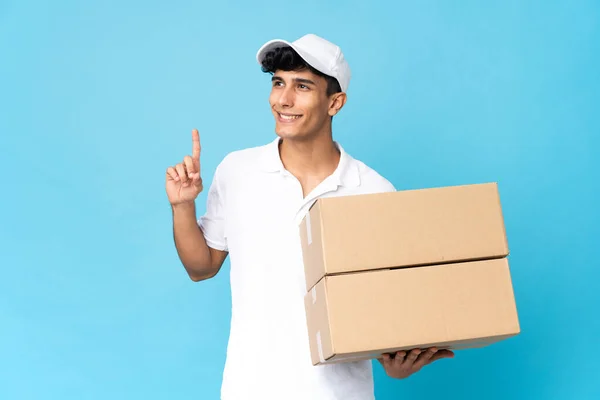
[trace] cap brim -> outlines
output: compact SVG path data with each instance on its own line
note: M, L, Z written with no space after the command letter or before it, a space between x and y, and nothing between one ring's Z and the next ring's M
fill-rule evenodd
M326 66L321 63L320 61L304 50L285 40L280 39L276 39L267 42L258 50L256 58L260 66L261 65L267 53L272 50L279 47L290 47L296 51L301 58L311 66L324 74L329 75Z
M295 48L289 41L279 39L275 39L267 42L258 50L256 57L257 61L261 65L267 53L272 50L279 47L290 47Z

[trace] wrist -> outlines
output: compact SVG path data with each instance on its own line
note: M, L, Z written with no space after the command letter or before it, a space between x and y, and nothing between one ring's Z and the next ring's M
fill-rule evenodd
M191 201L187 201L179 203L171 204L172 209L174 213L177 212L177 213L181 212L185 213L194 212L195 214L195 201L193 200Z

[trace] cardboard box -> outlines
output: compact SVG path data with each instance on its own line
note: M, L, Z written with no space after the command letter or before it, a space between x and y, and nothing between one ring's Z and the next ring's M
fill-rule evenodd
M384 353L407 349L432 347L458 349L484 346L518 334L520 329L509 269L508 259L500 259L345 274L325 277L305 295L305 303L309 338L313 364L319 364L377 358Z
M339 197L321 198L315 202L300 225L300 234L304 260L307 291L326 275L396 267L426 265L504 257L509 253L497 184L493 183L480 184Z

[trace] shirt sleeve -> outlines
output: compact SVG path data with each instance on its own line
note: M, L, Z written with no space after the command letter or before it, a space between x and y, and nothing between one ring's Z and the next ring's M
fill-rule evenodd
M382 192L396 192L397 190L393 184L389 181L386 179L382 189Z
M228 251L228 248L225 231L225 212L223 194L219 177L219 168L217 168L207 196L206 210L205 214L198 219L198 224L204 235L207 245L214 249L222 251Z

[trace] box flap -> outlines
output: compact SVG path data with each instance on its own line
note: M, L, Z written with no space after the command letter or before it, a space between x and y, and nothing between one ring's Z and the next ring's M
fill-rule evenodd
M335 355L331 335L330 324L327 303L326 279L321 279L305 296L305 305L307 320L307 329L313 365L321 364Z
M325 261L323 251L321 208L321 202L315 202L299 225L301 243L307 290L311 289L319 280L322 277L326 275Z

